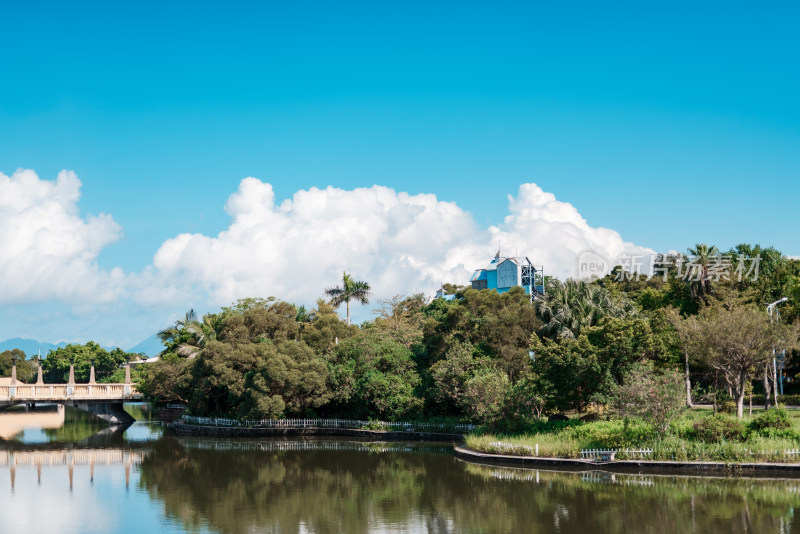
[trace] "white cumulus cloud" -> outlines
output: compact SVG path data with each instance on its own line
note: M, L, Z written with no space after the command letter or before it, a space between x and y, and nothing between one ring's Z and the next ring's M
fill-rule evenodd
M124 275L121 270L104 271L97 266L96 259L102 248L120 238L121 229L111 216L103 214L82 217L78 205L81 183L73 172L61 171L55 181L41 180L32 170L18 170L10 176L0 173L0 303L25 303L59 300L81 305L115 300L121 292Z
M18 335L55 339L84 340L93 338L106 343L135 344L193 307L202 313L244 297L271 296L310 305L329 287L339 283L343 270L371 284L375 298L420 292L430 295L444 282L467 284L473 271L486 265L500 246L504 255L526 255L549 274L564 278L575 275L578 254L588 249L610 261L624 253L649 252L624 241L616 231L590 226L573 205L559 200L533 183L521 185L515 196L509 196L508 213L496 226L479 226L471 214L452 202L442 201L432 194L411 194L380 186L348 190L332 187L301 190L286 199L276 199L272 186L255 178L245 178L224 206L232 221L219 235L181 234L161 243L150 266L140 273L126 273L118 267L107 271L96 264L99 253L121 237L121 229L110 215L82 215L79 208L81 183L73 172L61 171L55 181L41 180L32 170L19 170L10 177L0 173L0 306L9 338ZM354 311L358 321L370 317L368 310Z
M247 177L228 201L225 209L232 218L229 228L214 237L198 234L182 234L164 242L154 257L153 266L145 275L147 289L138 294L144 302L158 301L160 295L192 294L207 297L209 304L223 305L242 297L274 295L289 300L312 303L326 288L339 282L343 270L371 283L375 295L383 297L420 291L431 293L443 282L467 283L472 272L486 264L500 245L504 255L528 255L535 264L544 264L546 272L563 278L574 275L578 253L589 248L610 259L636 249L613 230L590 227L573 205L558 200L534 184L522 184L516 197L509 195L509 213L500 225L480 229L471 215L454 203L439 201L434 195L420 194L414 195L379 186L346 190L332 187L297 191L290 199L277 202L271 184Z
M501 244L505 255L527 255L536 266L544 265L545 274L564 279L577 276L577 258L581 252L590 251L601 256L609 263L609 268L613 268L619 258L625 256L648 256L655 253L652 249L637 246L623 240L617 231L600 227L591 227L574 206L566 202L557 200L553 194L543 191L537 184L529 183L520 185L517 197L509 196L509 215L505 217L503 225L489 227L492 242Z

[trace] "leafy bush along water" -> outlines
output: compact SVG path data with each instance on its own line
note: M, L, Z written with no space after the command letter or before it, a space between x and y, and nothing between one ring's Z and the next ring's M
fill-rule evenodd
M771 429L778 430L782 430L791 428L791 424L788 413L785 408L777 408L765 411L754 418L748 426L751 431L759 433L765 430Z
M722 441L742 441L745 436L745 427L743 423L734 417L722 414L718 414L712 416L706 417L695 422L693 426L694 434L693 438L706 443L714 443Z

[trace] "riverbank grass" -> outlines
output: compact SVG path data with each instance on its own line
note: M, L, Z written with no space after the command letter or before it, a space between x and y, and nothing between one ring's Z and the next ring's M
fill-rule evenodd
M638 459L666 461L767 462L800 462L800 454L786 454L786 451L800 451L800 410L784 410L779 418L787 422L764 427L766 412L757 412L741 421L726 415L712 416L710 411L701 408L692 410L672 423L666 435L661 436L643 421L634 419L585 422L577 420L533 423L528 432L517 434L478 432L467 435L465 439L466 447L477 452L533 456L538 445L539 457L580 458L582 449L619 449L616 459ZM651 449L652 453L646 456L624 453L625 449L638 450Z

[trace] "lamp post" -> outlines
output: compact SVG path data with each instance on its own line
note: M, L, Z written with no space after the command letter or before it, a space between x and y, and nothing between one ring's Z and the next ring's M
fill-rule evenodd
M782 298L767 305L767 311L770 317L770 322L773 323L776 318L779 319L780 315L777 306L782 303L788 301L788 297L782 297ZM776 408L778 404L778 384L779 380L777 366L776 350L773 346L773 375L774 379L773 384L773 390L775 402Z

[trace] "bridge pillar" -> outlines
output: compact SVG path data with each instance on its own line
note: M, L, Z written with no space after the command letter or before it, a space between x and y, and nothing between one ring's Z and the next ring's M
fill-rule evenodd
M41 359L37 359L38 367L38 376L37 380L36 385L42 385L44 384L43 379L43 371L42 366Z
M69 376L67 386L67 395L70 396L74 395L75 378L74 375L74 358L70 358L70 363Z
M124 389L124 394L129 396L130 392L131 379L130 370L130 359L126 358L125 376Z
M90 375L89 384L92 385L96 384L95 377L95 372L94 359L93 359L89 361L91 362Z

